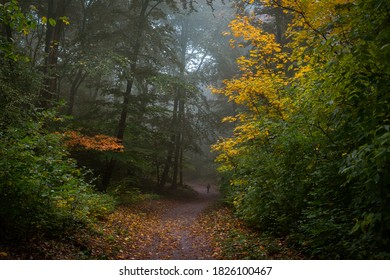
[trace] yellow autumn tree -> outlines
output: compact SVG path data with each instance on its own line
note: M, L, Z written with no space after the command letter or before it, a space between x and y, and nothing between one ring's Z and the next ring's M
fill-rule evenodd
M286 0L280 1L266 0L261 2L266 7L282 9L284 13L292 15L292 19L284 35L291 41L283 47L277 42L274 34L264 31L262 19L255 15L238 15L229 25L231 31L224 34L231 36L230 43L232 48L241 48L247 50L247 54L238 58L236 62L240 70L240 75L235 78L223 81L224 86L218 89L214 88L212 93L225 95L232 102L245 107L244 111L235 116L224 118L223 121L236 122L233 138L221 139L211 148L219 153L216 161L226 164L219 169L231 169L234 156L245 152L245 142L256 140L264 141L272 135L272 122L287 121L297 107L308 105L301 103L306 94L312 94L305 91L305 87L313 81L317 81L321 79L319 72L343 47L343 41L332 41L331 36L349 33L353 27L340 21L342 17L347 17L348 9L340 8L353 2L352 0L326 0L322 1ZM302 89L292 97L289 93L290 87L302 87ZM324 110L332 110L330 106L324 106ZM329 46L334 49L334 53L328 51ZM309 79L304 78L310 75Z
M230 32L225 35L231 35L230 43L232 48L243 48L248 49L248 53L238 58L236 62L240 70L240 76L233 79L223 81L225 87L218 89L214 88L213 93L226 95L230 101L247 108L235 116L225 117L222 121L237 122L233 138L219 139L218 143L212 146L213 150L219 153L217 161L223 164L220 169L230 169L234 167L234 158L240 155L246 151L245 143L255 140L258 141L265 141L270 135L270 130L269 121L276 120L287 120L292 106L291 98L286 93L284 89L288 84L289 79L286 74L286 69L289 59L287 53L282 50L282 46L276 42L275 35L264 31L261 27L261 20L255 17L243 16L237 16L230 24Z
M239 114L223 119L235 124L234 135L229 138L222 139L212 147L217 152L223 179L221 188L238 215L262 230L269 231L280 236L295 236L298 244L307 252L316 258L385 258L389 256L390 209L389 205L389 145L390 141L389 108L390 55L389 40L390 2L383 0L265 0L246 2L245 13L254 11L252 16L239 16L230 23L231 47L244 49L247 53L236 61L241 73L235 78L225 81L222 88L213 90L218 94L223 94L238 105ZM288 26L278 24L281 18L288 21ZM278 40L265 30L275 30ZM254 13L258 12L269 13L269 18ZM267 18L267 22L263 25L259 18Z

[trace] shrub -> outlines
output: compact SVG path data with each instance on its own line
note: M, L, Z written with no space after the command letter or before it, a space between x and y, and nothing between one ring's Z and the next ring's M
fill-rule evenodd
M22 128L11 128L1 132L0 145L0 222L5 235L15 237L27 237L38 230L57 230L80 223L87 223L94 219L107 213L113 208L113 199L107 195L97 194L93 191L92 185L84 179L82 170L77 167L75 161L67 157L67 151L62 147L60 136L49 133L42 133L42 124L29 122Z

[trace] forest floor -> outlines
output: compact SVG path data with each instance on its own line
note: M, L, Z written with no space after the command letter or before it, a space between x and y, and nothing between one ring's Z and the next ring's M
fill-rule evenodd
M153 259L199 260L224 259L301 259L301 255L287 247L284 241L267 236L251 229L233 215L230 210L219 202L220 194L214 185L208 194L205 185L191 184L186 197L148 199L140 203L120 206L105 219L92 225L90 229L81 229L64 237L56 238L45 236L38 236L30 242L16 248L9 248L3 254L12 259L112 259L116 260L125 259L129 260L134 259L142 260Z

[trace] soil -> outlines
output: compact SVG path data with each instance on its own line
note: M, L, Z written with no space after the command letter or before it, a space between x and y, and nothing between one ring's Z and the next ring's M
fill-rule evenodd
M157 234L155 239L153 240L150 258L153 259L174 259L179 260L212 259L213 250L210 244L210 238L205 231L199 230L201 226L198 219L200 214L209 207L217 202L220 196L219 192L215 186L212 185L208 193L206 185L195 184L191 184L191 188L198 194L193 199L187 200L182 200L175 202L171 208L165 210L160 217L159 227L155 229L157 233L165 232L169 236L164 236L170 239L173 245L173 250L167 250L167 246L162 244L161 235Z

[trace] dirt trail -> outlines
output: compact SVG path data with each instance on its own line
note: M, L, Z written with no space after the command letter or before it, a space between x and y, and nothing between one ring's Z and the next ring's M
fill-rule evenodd
M146 199L140 203L120 206L104 219L94 224L92 229L79 230L73 234L62 238L48 238L38 235L34 241L19 247L7 249L7 259L96 259L125 260L172 260L232 259L263 258L286 259L302 259L300 254L285 247L283 240L270 240L255 233L252 229L246 228L242 221L235 219L227 208L214 209L213 215L199 215L207 208L217 202L220 196L214 185L208 194L206 184L190 184L196 193L187 200L170 198ZM225 256L222 241L229 240L229 254ZM230 234L232 230L241 234L236 234L236 238ZM245 241L241 237L245 235Z
M219 199L219 193L214 185L208 194L206 185L190 184L195 193L188 199L176 199L162 198L154 200L148 199L138 204L120 206L103 220L93 225L93 230L87 229L78 231L73 235L59 239L46 238L42 236L33 242L11 250L7 257L14 259L80 259L147 260L151 259L160 260L173 259L177 260L194 259L213 259L213 248L210 243L210 234L200 222L200 213Z
M161 215L159 225L155 232L160 232L155 238L150 249L151 255L151 259L175 259L179 260L192 259L212 259L212 249L209 238L201 229L201 225L197 224L197 219L200 213L219 199L219 193L214 185L207 194L206 185L194 184L190 185L198 194L194 199L183 201L179 201ZM171 246L165 246L168 241Z

